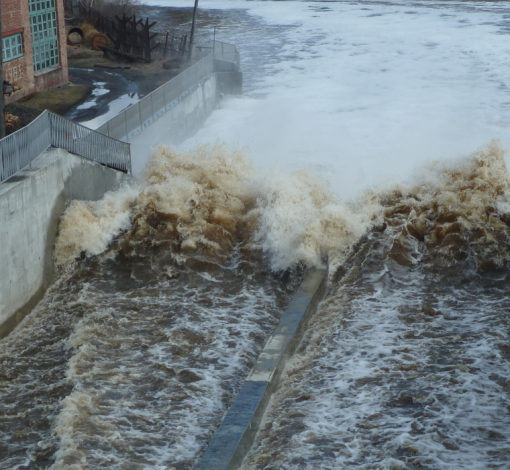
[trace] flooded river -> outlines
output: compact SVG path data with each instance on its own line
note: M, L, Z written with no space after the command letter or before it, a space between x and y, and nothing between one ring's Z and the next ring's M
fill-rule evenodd
M13 333L0 341L0 467L8 469L190 469L198 461L308 266L329 266L329 289L293 359L288 363L253 448L244 463L244 469L506 469L510 467L510 345L509 341L510 177L506 166L510 118L509 2L437 1L264 2L204 1L199 18L201 28L216 28L217 38L237 45L241 53L245 96L225 98L195 137L175 149L159 147L140 179L97 202L71 202L62 220L55 250L56 280L43 300ZM190 21L182 1L153 1L145 8L162 21Z

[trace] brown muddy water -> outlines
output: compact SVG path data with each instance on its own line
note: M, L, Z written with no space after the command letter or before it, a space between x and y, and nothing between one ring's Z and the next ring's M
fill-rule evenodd
M418 185L365 194L355 203L341 205L310 174L260 176L240 150L199 146L186 155L160 146L147 167L145 182L111 193L99 202L72 202L62 220L54 258L61 275L38 306L0 346L1 461L3 468L31 469L142 468L190 469L200 457L299 282L303 266L330 264L330 288L298 351L288 366L245 468L502 468L507 467L510 417L507 292L509 288L510 179L500 147L495 142L471 158L448 165L435 165ZM305 224L304 213L314 215Z
M145 189L126 188L97 203L73 203L62 221L55 259L62 273L39 305L10 336L0 342L0 460L2 468L190 468L220 422L300 279L300 270L272 275L259 255L248 247L241 234L247 229L239 216L250 202L238 181L227 187L247 165L236 156L213 158L199 165L167 151L154 162L154 170ZM116 232L106 221L119 216L119 205L108 206L114 200L129 207L130 227ZM101 242L101 236L116 237L100 255L91 256L91 242ZM166 163L181 172L163 173Z

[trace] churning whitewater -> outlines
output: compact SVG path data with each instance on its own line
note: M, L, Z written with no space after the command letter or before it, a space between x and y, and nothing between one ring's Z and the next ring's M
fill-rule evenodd
M192 468L206 447L300 279L303 267L330 264L330 289L289 368L244 468L444 468L506 468L509 459L510 417L507 289L510 254L510 179L501 147L494 141L469 159L427 167L416 181L377 193L370 190L348 205L335 200L322 183L303 171L289 176L260 174L241 150L229 150L224 146L199 146L187 154L160 146L148 166L144 182L109 193L100 202L72 202L62 219L54 258L61 275L35 310L0 344L2 465L6 468L84 469L89 468Z
M451 167L436 168L416 186L394 190L380 196L384 223L374 227L353 246L349 258L331 275L329 291L292 361L287 366L278 390L274 396L255 444L244 465L244 469L308 469L352 468L367 469L507 469L510 464L510 347L508 343L509 314L508 299L510 280L508 275L510 222L508 218L510 181L500 148L494 143L474 157Z

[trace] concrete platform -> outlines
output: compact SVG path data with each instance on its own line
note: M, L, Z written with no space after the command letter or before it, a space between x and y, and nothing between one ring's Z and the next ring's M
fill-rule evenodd
M293 353L300 341L310 318L315 313L318 303L322 298L325 292L327 281L327 269L310 269L305 275L304 279L281 318L275 330L269 339L254 365L245 383L233 403L222 423L205 452L195 470L233 470L238 468L242 463L252 444L271 395L278 385L280 375L286 361Z

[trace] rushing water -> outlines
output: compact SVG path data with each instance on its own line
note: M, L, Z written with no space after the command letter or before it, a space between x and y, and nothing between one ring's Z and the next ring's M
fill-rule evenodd
M466 167L444 170L438 185L425 184L404 195L399 192L388 194L381 200L385 222L376 227L353 248L351 256L333 275L328 293L298 352L288 366L251 453L245 464L244 469L318 468L399 469L416 468L439 469L507 469L510 465L510 361L508 296L510 281L508 270L510 231L505 214L510 178L501 158L492 154L478 159Z
M61 224L55 262L62 274L36 309L1 345L1 415L0 424L2 468L169 468L189 468L205 446L242 383L252 363L276 323L299 279L299 271L271 274L242 234L248 232L252 217L245 212L253 202L243 174L250 165L236 155L217 154L201 162L163 150L155 158L145 188L128 187L97 203L77 202L71 205ZM123 229L123 233L110 244L112 234Z
M72 202L62 220L54 257L59 276L41 303L10 336L0 341L0 468L19 469L190 469L200 457L300 279L303 267L329 264L329 290L294 357L288 364L244 469L405 469L510 469L510 348L509 344L510 176L505 165L504 146L508 147L509 89L508 2L437 1L431 2L242 2L203 2L199 25L218 26L217 38L238 44L242 57L246 97L225 99L195 138L178 151L161 146L149 162L143 179L96 202ZM176 13L179 1L149 7L160 20L190 18ZM219 138L229 145L213 144Z

